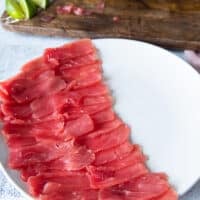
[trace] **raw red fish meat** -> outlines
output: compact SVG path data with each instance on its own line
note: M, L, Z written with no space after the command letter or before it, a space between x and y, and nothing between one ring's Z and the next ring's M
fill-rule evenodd
M86 134L94 130L94 124L92 119L88 114L84 114L77 119L66 122L64 133L66 133L66 134L71 136L76 137Z
M46 49L44 54L44 58L47 63L52 63L57 65L64 64L68 62L68 60L83 56L87 55L93 52L96 52L95 48L90 39L84 39L77 42L74 42L70 44L64 45L62 47L56 48L52 48Z
M75 90L79 95L83 96L87 96L91 97L103 95L110 95L109 92L109 90L107 86L103 83L100 83L96 84L92 86L89 87L76 90Z
M112 103L112 98L110 96L106 95L104 95L100 96L88 97L83 98L83 104L84 106L88 106L93 105L100 104L108 102L108 103Z
M61 185L53 183L47 183L48 185L48 190L52 190L51 191L55 190L55 192L53 193L41 195L40 196L38 199L41 200L97 200L98 198L98 190L90 189L91 190L87 190L69 191L64 189L67 189L63 186L65 185ZM57 192L61 190L63 192Z
M8 122L4 124L4 128L3 131L5 135L17 134L23 136L32 136L43 135L45 136L50 135L54 136L59 134L64 128L64 120L62 116L57 116L57 118L52 119L45 121L36 122L30 123L26 123L16 124L8 123Z
M63 80L69 81L76 80L82 77L84 77L88 75L90 73L100 73L101 71L101 66L100 62L95 62L97 63L82 66L80 67L75 67L77 68L71 67L73 68L60 69L62 77L65 79Z
M9 138L8 136L6 143L7 141L7 145L11 148L19 148L25 146L31 146L37 144L37 142L35 138L35 137L30 136L26 136L22 137L19 135L11 134L13 135L9 135Z
M31 109L29 104L22 104L4 103L6 104L2 104L1 107L2 112L5 117L5 119L9 120L14 119L20 119L24 120L30 117L31 117L32 114Z
M65 165L68 170L78 170L87 166L93 162L95 158L95 156L93 152L84 146L75 145L72 140L68 142L62 143L56 142L42 143L38 143L38 144L26 147L16 148L10 149L9 156L9 166L12 168L21 168L28 165L32 165L36 163L39 163L52 161L56 159L62 159Z
M131 145L129 141L127 142L126 142L120 145L110 149L103 151L97 152L95 155L95 160L93 164L97 166L100 165L102 165L109 162L114 161L114 160L123 158L124 156L125 155L135 148L132 144Z
M18 75L0 83L0 119L3 124L1 132L9 149L8 164L10 168L18 170L22 180L26 182L29 192L35 199L42 200L178 200L177 192L169 185L166 174L150 172L146 165L146 158L139 145L131 143L129 139L130 128L117 114L113 108L113 99L110 91L103 79L102 62L98 56L98 52L90 39L83 39L55 48L46 49L43 55L25 64ZM72 12L82 12L73 6ZM100 2L101 8L105 2Z
M1 108L1 103L0 105L0 120L2 121L4 117L4 113L3 115Z
M89 180L87 173L83 172L78 172L60 171L56 171L58 172L50 173L43 173L36 176L33 176L28 179L28 184L30 193L35 196L36 196L41 193L43 193L43 191L45 184L49 182L53 182L57 183L64 184L68 191L71 190L85 190L90 189L90 185Z
M173 200L178 199L178 196L175 190L171 189L170 189L161 197L156 198L155 200Z
M54 94L59 91L65 88L66 84L64 80L57 76L55 76L55 72L51 71L46 71L38 76L35 80L27 79L18 79L14 80L8 85L4 85L4 90L10 95L12 99L18 103L30 102L32 100L41 96L45 94L48 89L48 95Z
M147 173L148 171L146 167L143 163L136 163L138 164L131 165L121 169L117 170L112 170L108 169L105 167L99 167L97 168L93 166L89 166L88 169L89 173L90 183L93 188L104 188L119 184L134 178L136 178L142 175Z
M80 142L82 140L95 138L96 137L101 136L112 131L113 131L118 128L122 125L123 125L123 122L120 120L122 119L116 118L112 121L96 125L97 129L93 132L92 132L86 136L84 137L79 138Z
M100 191L100 200L109 200L113 199L122 200L153 200L157 197L162 197L160 196L166 195L166 193L169 189L169 185L163 175L157 174L153 174L149 173L144 175L143 175L138 178L130 179L130 181L121 184L106 188ZM169 200L171 199L167 199L165 200Z
M121 126L110 132L106 134L103 134L99 136L91 138L86 136L86 137L81 139L81 144L85 144L88 148L95 152L102 151L119 145L123 143L128 139L130 131L129 127L125 125L121 125Z
M106 109L97 113L93 114L92 117L93 120L95 124L99 124L111 121L115 119L115 114L113 110L114 109L109 108L107 109Z
M138 163L144 163L146 159L146 158L143 154L140 148L136 147L132 150L132 151L122 156L124 157L120 158L119 157L115 160L104 164L105 165L99 166L96 168L98 169L98 167L105 167L108 170L118 170L125 167L132 165L134 165Z

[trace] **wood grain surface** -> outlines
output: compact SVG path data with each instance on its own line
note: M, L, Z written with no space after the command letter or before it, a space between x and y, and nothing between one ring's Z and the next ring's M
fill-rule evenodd
M56 7L62 5L73 3L79 6L82 6L87 9L91 9L95 7L99 0L73 0L69 1L65 0L56 0L51 4L47 10L41 12L30 20L11 23L8 22L6 13L3 14L1 18L2 26L11 31L24 32L33 34L53 36L76 37L80 38L87 37L95 38L112 37L136 39L158 44L167 47L178 49L193 49L195 50L200 49L200 0L118 0L105 0L105 11L101 14L93 14L89 16L59 15L56 12ZM49 22L44 22L46 17L54 18ZM119 17L119 21L114 23L113 19L115 16ZM185 6L182 5L186 2Z

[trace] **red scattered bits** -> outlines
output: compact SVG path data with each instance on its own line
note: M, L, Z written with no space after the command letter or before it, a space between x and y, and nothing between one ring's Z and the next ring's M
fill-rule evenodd
M94 9L85 9L81 7L78 7L73 4L72 3L67 5L61 6L57 6L56 10L57 12L57 14L62 14L60 15L69 14L73 14L79 16L85 16L92 15L94 13L99 13L99 14L103 13L105 6L105 2L104 0L100 0L97 5L96 5Z
M114 16L113 18L113 22L119 22L120 18L118 16Z
M64 14L61 6L57 6L56 9L57 14Z
M62 7L62 9L65 13L69 14L72 13L72 12L74 8L74 4L68 4L70 5L66 5Z
M83 16L84 14L84 9L80 7L74 7L73 10L73 14L79 16Z
M71 14L72 13L75 6L73 5L75 4L67 4L69 5L61 6L57 6L56 10L57 8L56 12L57 10L57 14Z

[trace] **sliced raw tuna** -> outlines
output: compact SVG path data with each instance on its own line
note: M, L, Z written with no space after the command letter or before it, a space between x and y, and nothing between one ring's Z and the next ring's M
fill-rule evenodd
M167 179L163 179L163 176L159 174L154 174L148 173L144 175L143 175L138 178L133 179L127 182L114 186L102 189L100 192L100 200L109 200L113 199L120 200L147 200L160 199L161 196L165 194L169 189L169 185L166 180ZM171 200L169 199L171 198L167 199L165 200Z
M78 147L75 152L72 152L71 149L63 157L53 161L50 165L52 169L58 169L71 170L71 171L83 169L89 165L95 160L95 156L93 152L90 150L88 150L84 147Z
M81 77L83 77L90 73L95 73L93 72L101 74L101 64L100 62L96 62L96 63L88 65L85 65L80 67L76 67L72 66L71 68L61 69L60 68L61 74L64 80L69 81L75 80Z
M133 145L128 141L120 145L110 149L103 151L97 152L95 155L95 160L93 164L93 165L97 165L96 166L104 164L114 160L123 158L124 156L125 155L135 148L135 146Z
M107 103L105 103L88 106L83 106L77 107L79 106L73 107L71 107L67 106L67 107L63 109L63 113L65 113L65 118L68 120L76 119L81 115L85 114L92 115L100 112L108 108L110 108L110 106L111 106L109 102Z
M90 139L106 134L104 133L108 133L116 129L122 125L123 125L123 124L122 120L117 117L112 121L100 124L95 125L96 129L94 132L92 132L86 136L85 137L79 138L81 142L81 139L83 139L83 140L88 138Z
M109 94L109 90L107 86L106 85L102 83L97 83L99 84L96 84L92 86L89 87L76 90L75 90L79 95L87 97L88 96L97 96Z
M2 104L1 107L2 112L4 116L8 119L23 119L21 120L28 119L30 117L32 113L29 104Z
M46 194L59 193L72 192L70 191L69 190L69 186L67 186L64 184L62 184L54 182L48 182L44 185L43 192L41 193ZM98 190L92 189L90 190L85 190L75 191L78 193L79 191L81 195L82 192L82 199L86 195L91 198L90 196L94 196L92 197L96 200L94 197L98 198L97 197Z
M91 138L90 138L86 136L85 138L81 138L78 142L82 143L80 144L85 144L88 148L95 152L97 152L115 147L119 145L124 143L128 139L130 131L129 127L125 125L121 125L121 126L110 132L106 134L103 134L97 137Z
M92 40L86 39L82 39L84 40L79 40L79 41L64 45L60 47L56 48L50 48L45 50L44 57L46 63L51 63L56 65L68 63L68 60L71 59L87 55L93 52L96 52L96 50L94 46L91 41Z
M1 107L1 103L0 106L0 121L3 121L4 115L2 112Z
M50 65L45 63L43 57L38 57L40 58L37 58L33 60L32 60L25 64L22 68L22 73L21 71L20 76L24 76L22 77L30 79L35 79L42 73L46 71L52 70L54 68Z
M43 118L53 114L55 113L57 115L60 111L64 105L66 102L67 104L67 94L64 93L66 92L61 92L59 93L58 93L49 97L50 96L44 96L33 101L30 105L32 114L32 118L37 119Z
M63 114L66 120L66 121L75 120L79 118L81 116L85 114L89 114L83 110L82 107L77 107L79 106L75 107L70 107L66 106L68 107L63 109Z
M116 115L115 114L112 108L108 108L108 109L102 111L91 116L95 124L100 124L114 120Z
M102 80L102 75L98 72L91 72L93 73L88 73L78 77L77 80L76 78L72 84L71 88L75 89L79 89L88 87L96 84Z
M178 196L175 190L174 190L170 188L165 194L161 197L156 198L155 200L178 200Z
M98 195L99 191L97 190L91 190L93 189L87 190L81 190L75 191L64 190L65 186L60 184L52 183L50 182L45 185L45 188L47 184L48 184L48 188L52 188L56 191L50 194L49 194L39 195L41 196L37 199L40 200L96 200L98 199ZM60 189L65 191L59 192L57 192L58 189L56 188L62 188Z
M106 103L99 104L88 106L83 106L82 109L86 112L91 115L95 114L104 110L110 108L112 104L110 102L106 102Z
M17 79L13 81L10 85L5 88L10 95L16 102L21 103L28 102L34 99L46 94L46 93L49 95L54 94L58 92L66 87L66 83L61 78L57 76L58 77L55 76L53 71L45 71L44 73L40 74L40 75L36 80L24 79Z
M9 156L9 166L14 169L20 168L25 166L41 162L47 162L53 160L62 156L62 154L54 152L54 150L52 146L50 147L46 146L48 145L41 144L38 144L34 145L26 147L17 148L10 149ZM52 149L50 148L52 147Z
M57 183L64 184L66 188L68 191L79 190L85 190L90 189L90 184L88 176L86 172L85 171L81 172L75 171L77 172L64 171L60 171L62 170L52 173L43 173L39 175L30 177L28 180L28 184L29 192L34 196L36 196L42 193L45 184L49 182L53 182Z
M101 95L103 96L99 96L85 97L83 100L83 106L89 106L99 104L105 103L109 102L112 103L112 97L108 95Z
M63 63L62 65L58 67L60 72L66 74L66 72L65 71L70 69L82 67L95 64L101 64L101 61L99 60L97 54L96 56L96 52L91 52L93 53L89 53L89 54L74 58L69 59L64 61L64 65Z
M27 181L29 177L38 175L42 173L48 172L49 174L52 171L54 172L55 170L51 170L49 167L50 162L46 162L48 163L35 163L31 165L27 165L22 167L20 170L20 176L23 181L27 182Z
M39 143L35 145L21 148L13 149L10 150L9 155L9 166L12 168L21 168L28 165L32 165L37 163L48 162L58 159L61 159L63 162L65 167L69 170L78 170L87 166L93 162L95 158L95 157L94 153L90 150L83 146L76 145L71 141L63 143L61 143L54 141L56 142L43 143Z
M11 168L16 169L21 173L21 178L27 183L30 193L38 199L43 200L178 200L176 192L170 188L167 178L164 174L156 174L150 173L145 164L146 158L138 145L129 143L129 137L130 129L118 116L113 109L113 101L110 90L103 81L102 68L102 63L97 54L97 50L89 39L84 39L56 48L50 48L45 51L42 57L37 58L25 64L19 74L6 81L0 82L0 119L4 123L1 131L9 148L9 155L8 164ZM77 9L75 5L70 5L72 9Z
M57 118L46 121L43 121L35 123L31 123L15 124L5 123L3 129L3 131L5 135L9 134L16 134L22 136L31 136L44 135L44 137L47 136L59 136L59 134L64 128L64 120L62 116L57 116Z
M85 114L82 115L77 119L66 122L65 128L64 130L64 134L69 135L73 137L76 137L81 136L90 132L94 130L94 125L93 121L89 115Z
M112 161L102 165L103 166L99 166L100 168L103 167L107 168L109 170L118 170L125 167L132 165L134 165L138 163L144 163L146 161L146 157L143 154L139 146L136 147L130 152L125 155L124 156L124 157L116 159L117 160Z
M1 84L0 82L0 102L5 103L13 102L12 101L12 99L10 99L9 95L4 93L4 91L1 91L2 87L1 89Z
M19 148L24 146L28 146L35 145L37 142L35 138L36 137L28 136L22 137L19 135L12 134L14 135L9 135L8 139L7 140L7 145L11 148Z
M90 183L92 187L97 189L100 188L104 188L112 186L118 184L122 183L131 179L136 178L147 173L148 171L144 164L138 163L134 165L133 165L117 170L109 170L105 167L97 168L93 166L89 166L88 168L89 174Z

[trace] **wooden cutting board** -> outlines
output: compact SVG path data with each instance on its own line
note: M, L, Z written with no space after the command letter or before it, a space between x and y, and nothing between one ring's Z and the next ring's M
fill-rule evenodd
M154 3L158 0L112 0L105 0L105 11L101 14L93 14L89 16L61 15L56 14L56 7L59 5L63 5L71 3L87 8L93 8L99 0L73 0L69 1L65 0L55 0L47 10L41 12L30 20L13 23L8 23L6 12L2 15L1 20L3 27L11 31L24 32L33 34L53 36L76 37L80 38L87 37L95 38L112 37L136 39L145 41L168 47L179 49L193 49L197 50L200 49L200 6L194 7L196 6L188 7L191 9L184 9L174 6L171 8L171 3L161 4ZM112 18L116 16L119 18L119 22L114 22ZM45 22L46 17L49 17L54 19L49 22ZM174 0L167 0L171 2Z

